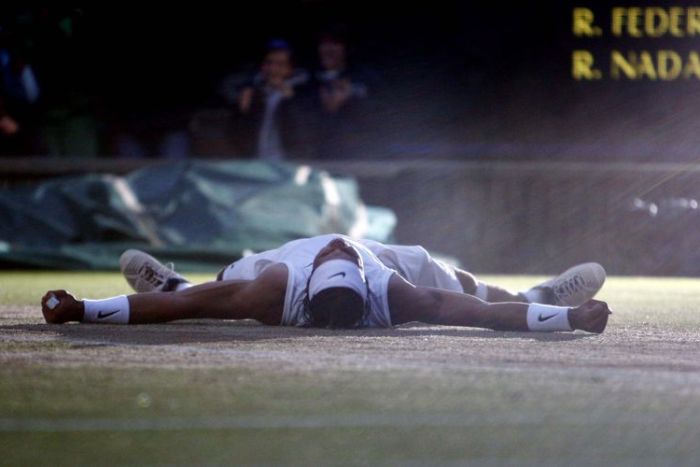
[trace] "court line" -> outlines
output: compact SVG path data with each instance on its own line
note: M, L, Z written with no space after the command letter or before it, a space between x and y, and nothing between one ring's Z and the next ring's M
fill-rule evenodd
M112 418L70 418L64 419L32 418L26 419L0 418L0 432L84 432L115 431L126 432L149 431L220 430L251 429L308 429L405 427L416 428L465 427L526 426L560 423L576 426L638 425L648 423L655 418L648 416L623 416L612 419L604 418L601 413L594 416L538 414L507 414L502 415L490 414L444 414L400 415L372 414L371 413L329 416L318 415L304 416L267 416L191 417L137 418L118 419ZM681 423L693 426L697 418L678 413L668 421L676 425Z

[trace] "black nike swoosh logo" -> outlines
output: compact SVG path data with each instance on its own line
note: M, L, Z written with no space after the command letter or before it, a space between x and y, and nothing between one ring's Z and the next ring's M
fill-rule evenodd
M346 274L345 272L340 272L338 273L337 273L329 277L328 279L331 279L335 277L340 275L341 276L344 278Z
M551 315L543 317L543 315L541 314L539 314L538 319L539 322L543 322L548 320L558 315L556 313Z
M100 319L106 318L115 314L119 312L120 310L118 309L116 310L107 312L99 311L97 316L99 320Z

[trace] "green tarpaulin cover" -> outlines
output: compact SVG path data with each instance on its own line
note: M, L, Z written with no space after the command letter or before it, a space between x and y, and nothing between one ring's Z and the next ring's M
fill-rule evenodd
M188 161L160 165L136 171L124 177L109 175L89 175L55 179L33 187L16 188L0 191L0 265L7 267L35 267L65 269L117 269L119 256L126 248L139 248L178 264L178 270L210 270L224 266L248 251L254 252L276 247L289 240L333 232L382 241L390 240L396 218L389 209L365 206L359 197L356 183L352 178L336 177L307 166L244 161L222 162Z

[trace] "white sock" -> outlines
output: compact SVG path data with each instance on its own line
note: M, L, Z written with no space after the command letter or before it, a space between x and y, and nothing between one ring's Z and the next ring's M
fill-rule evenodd
M194 285L186 281L180 283L176 286L174 291L179 291L184 290L193 286Z
M545 300L546 296L545 291L541 289L533 288L523 292L519 293L526 298L529 303L541 303Z
M477 282L477 286L474 295L475 296L485 301L487 301L488 297L488 286L485 284L481 282Z

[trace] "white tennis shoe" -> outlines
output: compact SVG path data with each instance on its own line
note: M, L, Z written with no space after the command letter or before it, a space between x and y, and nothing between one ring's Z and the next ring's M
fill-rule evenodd
M138 293L149 292L165 292L175 290L180 283L189 282L179 274L175 272L172 263L164 265L150 255L140 250L131 249L124 252L120 258L120 268L125 278L131 287Z
M579 306L591 299L595 296L602 287L606 279L606 273L604 268L600 264L591 262L578 265L567 270L558 276L534 287L530 290L537 289L543 292L546 298L545 303L561 306Z

